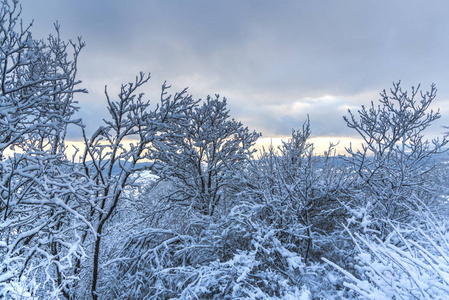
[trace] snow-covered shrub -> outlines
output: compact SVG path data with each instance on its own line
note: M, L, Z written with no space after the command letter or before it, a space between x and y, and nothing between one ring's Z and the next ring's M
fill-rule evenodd
M263 222L283 232L281 239L283 243L292 243L298 246L297 250L306 260L319 261L320 253L331 251L332 247L329 243L333 234L339 230L339 223L346 218L346 212L341 203L346 202L349 183L345 176L344 161L334 154L334 146L330 145L328 151L322 156L314 155L314 146L309 142L310 132L309 120L307 120L301 129L292 131L292 137L276 149L272 146L267 149L263 149L258 158L251 161L248 167L240 172L235 182L241 199L245 202L252 202L254 206L260 207L258 218Z
M420 221L408 225L389 222L393 231L387 236L385 241L380 240L374 233L364 235L357 233L352 234L357 247L358 253L355 261L354 271L349 272L327 259L325 261L340 271L345 277L344 285L366 299L447 299L449 295L449 222L436 218L428 211L420 215Z
M332 295L345 295L345 291L337 292L338 280L325 275L325 268L311 259L306 263L305 256L309 239L308 229L294 205L298 205L283 194L269 192L270 187L266 180L275 179L275 176L249 182L247 177L237 174L234 183L235 195L228 213L210 217L193 210L180 209L175 206L163 206L166 214L161 221L149 224L160 224L164 229L150 228L132 233L129 239L119 247L111 251L110 260L105 266L104 287L100 292L112 298L166 299L170 298L181 299L207 299L215 297L226 299L293 299L310 295L328 298ZM314 233L318 247L330 246L331 242ZM264 161L260 160L257 166L262 168ZM154 194L147 194L149 198L157 195L160 191ZM163 184L169 194L170 186ZM242 172L247 172L251 167L247 166ZM149 205L147 209L151 212L151 207L158 207ZM318 215L314 215L315 220L319 220ZM142 224L134 219L133 223ZM281 189L285 186L276 186Z
M147 230L129 240L124 247L119 259L111 260L108 264L112 266L109 270L105 292L109 292L110 297L149 299L211 299L215 297L222 299L289 299L288 296L301 294L297 287L301 284L314 284L310 278L314 277L319 266L306 266L302 257L292 250L292 245L284 246L278 238L281 233L255 224L250 220L244 221L239 219L210 226L198 237L175 234L174 232L158 230Z

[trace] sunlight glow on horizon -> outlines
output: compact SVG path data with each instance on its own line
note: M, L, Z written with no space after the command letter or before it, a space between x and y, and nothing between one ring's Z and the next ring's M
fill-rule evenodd
M322 137L315 137L309 139L309 143L314 144L314 151L315 155L323 155L325 151L328 151L330 144L333 144L336 155L344 155L347 153L345 149L351 146L356 149L361 148L362 142L362 138L346 137L343 136L341 137L332 136L328 137L324 136ZM282 145L282 141L287 141L291 138L286 136L286 137L269 137L259 138L255 146L260 151L263 147L267 148L272 144L276 148Z
M314 155L322 155L329 150L330 143L336 146L334 148L336 155L343 155L347 154L345 149L352 145L352 147L356 149L361 147L362 139L350 137L317 137L308 139L314 146ZM283 141L287 142L290 137L267 137L259 138L254 147L257 151L255 157L257 158L263 148L267 149L272 144L276 149L281 146ZM80 162L80 154L82 154L84 149L84 141L74 141L68 140L65 142L66 148L66 154L68 159L72 159L76 162ZM3 153L7 156L13 155L16 151L18 153L21 152L8 149ZM122 143L127 150L130 143L136 142L136 140L127 140Z
M351 144L353 148L361 148L362 140L358 138L346 137L316 137L308 139L310 144L311 142L314 146L314 153L317 155L323 155L329 148L330 143L335 144L335 153L338 155L345 155L346 153L345 148L349 147ZM282 141L288 141L289 137L267 137L259 138L255 145L255 147L258 151L255 156L257 157L260 152L263 148L267 149L271 144L276 148L282 145ZM66 141L67 150L66 151L68 159L71 159L76 152L75 147L79 149L81 154L85 146L83 141ZM133 140L129 140L124 142L126 148L126 143L131 143L136 142ZM78 155L75 161L79 159Z

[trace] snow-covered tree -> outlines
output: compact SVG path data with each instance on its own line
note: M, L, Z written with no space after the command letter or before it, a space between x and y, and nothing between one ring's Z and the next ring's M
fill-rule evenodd
M355 116L349 109L349 116L343 117L349 127L356 130L363 140L362 149L348 148L349 160L352 165L353 174L358 178L355 189L362 193L354 203L369 210L366 215L383 220L409 221L410 210L415 209L416 202L411 200L416 196L427 205L431 205L440 190L438 185L440 176L435 172L435 164L432 159L433 155L443 151L442 147L446 145L448 141L444 139L440 141L436 139L430 142L424 138L424 131L441 116L438 111L429 110L432 102L436 96L437 89L433 84L429 92L421 92L420 87L412 88L411 93L402 90L399 83L395 83L388 93L384 90L377 106L372 102L370 108L362 107ZM379 222L379 233L384 236L388 235L387 223Z
M123 192L126 187L132 187L136 179L133 175L140 171L149 170L156 172L162 168L156 159L159 151L168 151L165 142L174 123L178 126L187 126L188 122L185 118L186 112L191 110L195 103L185 90L174 95L167 95L167 91L170 87L165 84L162 87L161 101L154 108L150 108L150 102L145 100L143 92L138 95L137 91L149 80L150 76L140 73L134 82L121 86L117 101L112 100L105 90L110 118L104 121L105 125L98 128L89 139L85 134L85 141L86 147L82 159L86 174L96 185L95 193L92 200L95 204L92 208L90 214L90 220L94 226L96 233L93 241L92 260L87 263L87 269L92 272L90 292L93 299L99 298L98 286L102 254L102 239L107 231L107 225L120 203L127 196Z
M343 285L362 297L368 299L444 299L448 297L447 267L447 224L441 219L431 214L448 204L442 202L444 189L443 184L447 184L447 167L438 164L434 155L445 151L444 146L448 143L447 139L428 141L424 139L424 132L441 114L428 109L436 95L436 88L432 84L430 92L422 93L419 88L412 88L411 94L403 91L398 83L394 85L389 94L384 90L381 94L380 104L376 107L373 102L369 109L363 107L358 112L359 118L350 112L345 119L348 126L356 130L364 140L361 150L349 149L347 177L352 180L350 201L342 204L352 216L345 221L346 231L350 237L357 252L352 258L352 263L343 266L335 261L335 257L327 257L323 259L343 274L345 278Z
M183 124L171 128L173 134L167 136L167 142L171 148L168 152L160 149L158 158L163 162L165 170L164 177L174 185L174 191L167 197L171 201L175 201L179 205L190 207L204 215L212 216L220 204L224 209L230 200L227 193L234 178L235 171L242 167L255 151L253 147L260 134L251 131L240 122L230 118L226 99L220 99L217 94L215 98L208 97L204 103L188 112L187 117L189 121L188 127Z
M23 293L32 296L56 297L61 293L68 298L67 286L74 280L72 266L73 259L85 255L78 234L90 226L81 212L87 201L89 181L66 156L64 142L68 124L80 124L80 120L74 120L73 115L76 110L73 93L85 91L76 89L79 83L76 79L78 56L84 45L80 39L76 42L63 42L59 36L59 26L56 24L56 35L51 35L45 40L35 40L30 31L31 25L24 27L20 19L21 8L16 0L6 0L1 2L0 19L0 211L1 215L0 228L0 294L7 297L14 297L14 293Z

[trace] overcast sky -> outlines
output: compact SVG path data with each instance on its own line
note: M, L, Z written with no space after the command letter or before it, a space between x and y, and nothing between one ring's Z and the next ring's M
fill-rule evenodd
M67 39L82 36L87 45L80 56L79 77L90 94L77 96L81 109L80 115L90 129L99 125L101 118L107 116L103 91L106 84L115 95L121 84L133 80L139 71L152 72L151 83L144 89L149 98L156 102L164 79L172 84L174 92L188 86L195 98L204 98L209 94L219 94L226 97L233 117L267 137L289 136L292 128L299 128L309 113L314 137L354 137L355 133L347 128L342 118L349 108L354 109L378 99L379 91L392 87L392 82L401 80L404 89L421 83L423 89L428 89L433 81L440 90L432 108L441 108L442 120L430 129L434 134L443 132L442 125L449 125L449 35L449 1L298 1L216 1L84 0L21 0L24 22L34 20L33 33L35 37L43 37L52 31L53 21L59 21L63 38Z

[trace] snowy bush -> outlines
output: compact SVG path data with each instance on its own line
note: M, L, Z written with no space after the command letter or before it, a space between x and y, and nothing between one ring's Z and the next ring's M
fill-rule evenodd
M323 259L342 273L346 279L345 286L351 289L364 298L373 299L447 299L449 295L449 223L436 218L431 213L427 212L422 215L421 222L409 225L389 223L393 229L384 242L372 234L363 235L356 233L353 236L358 252L356 259L355 272L350 273L329 260Z
M260 220L282 232L282 242L295 244L305 260L318 261L322 251L328 252L332 248L329 244L330 238L339 227L339 223L346 218L346 212L341 203L346 202L348 198L347 194L350 182L346 177L344 161L334 154L334 145L330 145L328 151L322 156L314 155L314 146L309 141L311 133L308 119L300 130L293 130L291 138L277 148L271 147L263 150L257 159L252 160L248 167L240 172L240 177L236 178L236 183L242 203L252 203L247 206L260 207L257 213Z
M302 292L296 287L300 284L314 284L311 280L315 275L314 267L307 267L304 263L304 259L284 246L276 236L278 233L260 228L256 232L249 224L227 224L228 228L208 228L199 240L189 236L185 236L162 230L148 230L128 241L124 248L120 258L108 263L115 266L110 269L109 275L115 279L109 277L105 292L109 292L110 297L149 299L210 299L218 297L222 299L288 299L294 295L307 294L306 289Z

